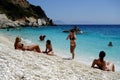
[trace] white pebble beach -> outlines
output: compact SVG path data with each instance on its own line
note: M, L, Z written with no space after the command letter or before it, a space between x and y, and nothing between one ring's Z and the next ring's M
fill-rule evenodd
M116 72L104 71L97 69L91 68L91 66L83 64L83 63L78 62L74 60L67 60L59 56L49 56L44 54L31 51L27 51L15 50L14 47L14 40L12 40L5 36L1 35L0 36L0 80L120 80L120 72Z

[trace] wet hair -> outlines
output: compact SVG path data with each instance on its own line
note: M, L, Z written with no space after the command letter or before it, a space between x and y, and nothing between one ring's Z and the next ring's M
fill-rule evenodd
M106 55L107 54L103 51L100 51L99 56L101 62L103 62L103 60Z
M47 44L51 45L51 41L49 40L45 41L47 42Z

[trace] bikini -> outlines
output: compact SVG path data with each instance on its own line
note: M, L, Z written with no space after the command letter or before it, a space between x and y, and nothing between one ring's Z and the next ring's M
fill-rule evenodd
M24 48L24 44L20 44L22 45L21 48L23 50L30 50L28 45L27 48Z
M73 37L71 38L70 36L70 40L75 40L75 38Z
M75 40L75 37L70 37L70 40ZM73 44L69 44L72 46L75 46L74 42Z
M17 48L22 49L24 45L24 44L22 44Z

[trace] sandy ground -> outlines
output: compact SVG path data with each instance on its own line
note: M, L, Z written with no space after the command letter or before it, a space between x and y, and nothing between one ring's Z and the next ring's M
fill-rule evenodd
M120 80L120 72L111 72L103 71L96 69L94 69L87 65L85 65L81 63L77 62L73 60L68 60L64 58L62 58L58 56L49 56L41 53L26 51L14 50L14 42L7 38L7 37L0 35L0 80Z

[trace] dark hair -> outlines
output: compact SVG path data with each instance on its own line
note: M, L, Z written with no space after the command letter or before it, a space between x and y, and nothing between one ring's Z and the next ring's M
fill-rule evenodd
M43 35L43 38L47 37L45 36L47 35Z
M72 30L69 31L73 33L74 33L74 32L73 28Z
M113 46L111 40L108 45L109 46Z
M106 55L107 54L103 51L100 51L99 56L101 62L103 62L103 60Z
M50 45L51 45L51 41L49 40L45 41Z
M42 42L46 36L44 35L40 35L40 37L39 37Z

